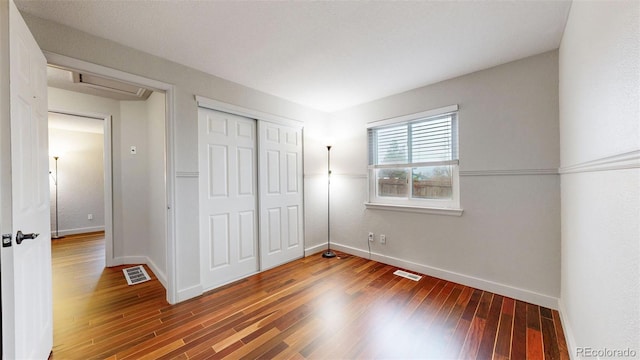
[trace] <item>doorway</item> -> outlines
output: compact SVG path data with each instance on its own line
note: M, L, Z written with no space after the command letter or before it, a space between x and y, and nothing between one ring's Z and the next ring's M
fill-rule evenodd
M85 115L53 111L48 112L49 150L52 239L59 239L68 235L104 231L110 235L112 234L111 217L107 219L106 215L112 211L111 196L106 196L106 189L111 189L111 176L104 176L111 173L111 157L109 145L111 141L110 124L111 117L98 118Z
M169 85L167 90L115 79L119 72L52 54L47 54L49 62L48 75L50 108L57 113L100 119L104 125L104 171L105 265L109 267L128 264L145 264L152 270L167 291L167 298L170 303L173 298L174 288L171 279L174 270L171 266L170 237L172 225L170 207L170 172L169 125L171 102ZM96 214L87 211L81 212L82 221L87 222L91 214L96 221ZM60 211L60 220L64 220L64 211ZM59 199L59 211L64 199ZM67 234L61 227L60 235ZM60 166L63 157L58 157ZM101 72L110 73L105 77Z

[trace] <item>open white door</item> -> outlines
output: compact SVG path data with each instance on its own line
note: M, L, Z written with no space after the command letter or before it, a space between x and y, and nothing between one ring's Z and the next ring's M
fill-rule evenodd
M260 253L261 271L280 265L304 256L303 232L302 143L302 129L264 121L259 121L259 173L261 177L259 182L260 224Z
M52 349L53 338L52 309L52 284L48 157L46 60L13 2L1 1L0 6L0 33L9 32L9 37L1 36L2 105L7 105L0 114L1 144L0 162L3 166L0 175L2 234L12 238L3 240L1 267L2 287L2 323L3 359L47 359ZM8 89L5 82L8 78L10 83ZM10 164L11 171L4 167ZM4 247L6 241L10 247Z

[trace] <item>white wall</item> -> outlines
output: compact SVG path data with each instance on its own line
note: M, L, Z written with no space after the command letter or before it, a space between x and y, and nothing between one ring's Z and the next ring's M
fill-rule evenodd
M362 255L367 255L367 235L369 231L387 236L387 244L373 243L372 250L376 259L555 308L560 291L560 192L557 171L559 160L557 52L553 51L375 101L335 114L327 136L333 136L332 161L332 240L342 249ZM377 210L366 210L363 204L367 199L367 161L366 122L374 121L446 106L459 103L460 183L462 216L458 217ZM306 148L306 188L307 229L307 245L326 243L326 149L321 145L314 149Z
M615 2L573 2L560 49L560 105L562 216L562 253L561 312L571 355L579 355L576 347L590 347L594 349L632 349L640 356L640 169L640 40L640 2L633 1Z
M148 190L149 194L148 209L148 230L149 246L148 255L159 278L166 280L166 251L167 247L166 236L167 223L166 222L167 212L165 170L165 97L164 93L154 92L146 102L147 108L147 143L149 156L148 161Z
M147 127L148 116L146 103L142 101L120 101L121 126L118 135L120 142L120 157L121 171L113 177L119 176L119 181L122 185L119 192L114 191L114 195L122 198L123 205L119 212L119 218L124 237L122 256L139 257L148 255L149 242L148 230L149 196L148 191L149 176L148 172L150 151L148 146ZM136 146L137 151L135 155L130 153L130 146Z
M121 173L122 193L116 195L123 197L122 220L123 233L125 234L123 259L125 263L135 263L144 262L149 264L156 275L166 288L167 284L166 269L166 220L165 151L165 95L155 91L146 101L120 101L120 110L123 131L119 133L121 148ZM130 154L131 145L136 147L136 154Z
M57 177L58 183L57 189L58 195L58 231L61 236L65 235L104 230L104 183L103 158L104 138L103 134L49 128L49 168L53 175L50 179L51 207L51 219L52 233L56 231L55 193L56 189L53 178ZM56 164L53 158L55 155L59 156L57 175L55 171ZM88 220L88 214L92 214L94 219Z
M175 181L176 203L172 208L176 219L177 283L179 300L201 294L199 272L198 197L198 179L196 175L198 170L197 141L197 107L194 96L198 95L256 110L310 123L326 119L326 115L293 103L169 61L45 20L22 14L40 47L44 50L153 79L174 85L175 119ZM114 143L114 148L127 145ZM123 191L114 187L114 193Z

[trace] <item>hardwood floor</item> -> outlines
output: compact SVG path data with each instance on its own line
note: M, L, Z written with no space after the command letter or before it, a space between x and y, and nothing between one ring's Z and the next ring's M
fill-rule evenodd
M65 237L53 242L54 306L54 346L52 359L204 359L212 358L313 359L389 358L472 359L569 359L558 312L545 308L427 276L417 282L393 275L395 267L344 254L334 259L311 256L259 274L174 306L166 303L164 289L149 269L152 281L128 287L121 267L104 268L104 241L101 233Z

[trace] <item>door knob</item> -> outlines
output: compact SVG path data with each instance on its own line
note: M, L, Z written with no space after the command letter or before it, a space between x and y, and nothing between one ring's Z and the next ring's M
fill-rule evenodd
M21 233L23 232L19 230L16 235L16 242L17 244L21 244L23 240L34 239L40 235L37 233L31 233L27 234Z

